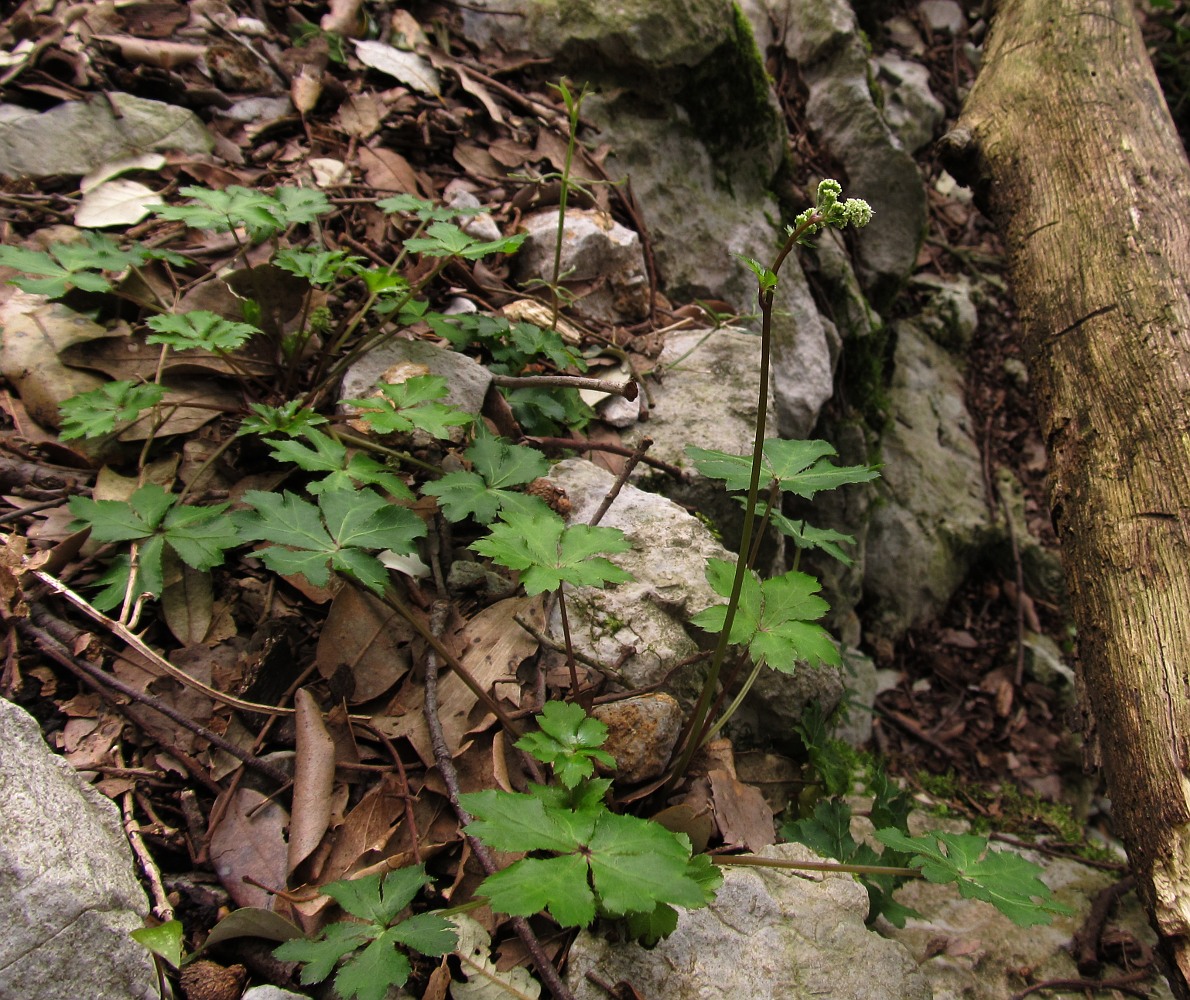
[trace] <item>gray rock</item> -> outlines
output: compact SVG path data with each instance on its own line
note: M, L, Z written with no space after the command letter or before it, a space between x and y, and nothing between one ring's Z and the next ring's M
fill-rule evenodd
M45 112L5 118L0 124L0 175L39 177L55 175L83 175L101 163L150 151L177 150L202 156L213 148L213 140L197 116L186 108L116 92L106 95L106 99L83 102L66 102Z
M708 908L681 912L676 932L649 951L635 944L610 943L584 930L571 948L566 979L578 1000L604 1000L606 994L585 977L589 970L607 982L628 981L644 996L680 1000L809 1000L828 996L833 1000L930 1000L930 989L907 950L869 931L863 923L869 906L866 892L851 876L832 873L807 878L804 873L757 868L727 869L718 898ZM760 855L779 859L818 860L803 845L785 844L764 849Z
M1059 693L1059 703L1065 707L1073 707L1076 701L1076 676L1074 670L1064 662L1061 650L1053 639L1045 635L1026 631L1022 638L1025 653L1024 665L1027 676Z
M873 101L868 59L855 18L846 0L774 0L773 12L783 30L786 54L798 62L809 91L806 112L808 125L835 158L843 164L849 180L845 196L863 198L873 206L874 219L855 244L859 280L878 307L895 294L913 268L926 223L926 192L913 160L892 133Z
M894 639L911 625L923 623L941 610L965 577L977 552L998 537L984 499L981 463L964 397L964 378L955 360L910 322L896 323L895 369L889 391L891 415L882 445L885 465L875 490L881 501L873 509L865 557L865 591L873 606L864 626L878 635Z
M705 580L705 564L709 558L733 558L700 522L667 498L626 486L599 524L623 530L632 546L631 551L614 556L612 561L635 576L633 581L602 589L584 588L568 592L567 606L575 648L603 663L616 663L624 646L636 649L620 666L626 687L640 687L660 682L675 665L700 651L687 623L694 614L721 601ZM571 523L587 522L614 481L609 473L582 459L570 459L554 465L549 478L566 491L572 504ZM672 678L667 689L688 710L696 700L701 683L700 671L691 668ZM562 635L556 609L550 627L553 634Z
M571 307L582 318L611 324L638 321L648 314L649 285L640 239L637 233L622 226L605 213L593 210L568 209L562 234L559 270L563 286L584 285L593 286L581 292ZM531 215L522 220L527 237L513 260L514 273L520 282L552 280L555 251L558 240L558 212L546 211Z
M735 454L751 453L759 386L760 337L738 328L684 331L670 334L657 364L663 378L649 389L654 403L647 422L626 432L625 443L632 448L645 435L654 440L650 456L690 471L686 480L679 483L641 463L635 471L632 482L695 508L710 519L730 545L737 545L742 525L742 507L726 493L722 481L705 479L695 470L684 449L688 445ZM775 406L770 402L766 436L777 436Z
M615 758L617 764L615 778L631 784L644 782L662 775L668 765L678 738L684 717L681 707L675 699L663 693L650 693L594 707L591 714L608 726L608 738L603 748Z
M428 342L409 340L392 340L370 351L349 368L341 382L340 399L365 398L372 394L385 372L399 365L406 364L426 366L430 374L445 377L447 384L447 394L441 402L476 415L481 411L486 393L491 381L491 374L486 368L461 353L441 348Z
M970 280L962 275L946 278L930 275L914 276L912 283L914 287L927 290L928 296L921 314L914 321L925 330L942 346L960 355L966 351L978 327L978 313Z
M966 18L960 5L954 0L923 0L918 6L919 12L929 30L954 36L958 35L966 28Z
M633 548L611 559L635 579L613 587L568 589L567 607L574 647L602 663L615 664L625 646L636 650L620 664L625 687L639 687L662 682L676 665L698 652L700 640L709 646L714 638L688 624L692 615L722 601L705 580L706 561L711 558L734 559L711 535L705 525L668 499L626 485L599 524L622 529ZM742 712L757 711L764 721L752 743L786 739L808 701L819 700L828 712L836 705L842 689L839 673L832 669L797 669L787 675L766 669ZM614 481L610 474L585 460L573 459L556 464L549 477L566 491L573 506L571 520L575 523L588 521ZM691 710L701 688L703 670L692 667L669 676L663 690L677 699L685 712ZM560 617L555 609L550 625L553 635L561 635Z
M913 880L897 892L897 900L924 915L921 919L908 919L905 929L895 929L881 920L879 932L909 949L932 988L934 1000L1003 1000L1042 980L1081 979L1068 943L1087 918L1095 894L1112 883L1116 876L1067 859L1044 858L1025 854L1044 868L1042 879L1054 890L1057 901L1074 909L1071 916L1058 915L1050 925L1021 928L985 902L961 898L952 886ZM1135 894L1128 893L1108 924L1120 927L1151 948L1156 940ZM1167 1000L1173 995L1159 974L1153 983L1142 984L1152 998Z
M886 54L876 58L877 74L876 78L884 95L883 113L886 122L904 149L911 154L915 153L933 140L935 132L945 116L945 109L933 94L929 85L929 72L924 65Z
M9 1000L43 1000L47 997L86 997L90 1000L148 1000L157 996L156 977L148 951L128 936L142 925L150 906L137 880L116 806L80 779L70 766L47 748L34 718L0 697L0 799L3 803L3 821L0 825L0 903L5 931L0 942L0 995Z
M242 1000L308 1000L307 995L297 993L272 985L262 985L249 988L243 995Z

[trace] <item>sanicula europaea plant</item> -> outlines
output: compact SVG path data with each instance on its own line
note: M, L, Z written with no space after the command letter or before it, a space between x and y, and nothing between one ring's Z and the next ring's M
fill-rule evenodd
M442 378L421 375L381 386L378 395L344 400L363 435L352 435L317 411L348 364L392 334L382 322L361 333L366 318L428 319L435 330L459 329L457 346L465 346L486 320L434 317L421 295L448 262L516 251L519 237L480 242L451 222L460 212L404 195L384 200L382 209L415 220L395 261L380 268L338 251L281 245L285 232L313 225L333 208L321 193L292 188L264 192L188 188L186 205L162 207L158 214L194 227L231 232L243 261L252 243L270 242L275 266L319 289L358 283L364 292L352 312L318 331L324 345L301 396L252 399L235 438L256 438L303 482L302 492L250 490L230 518L227 504L191 504L143 477L152 444L169 417L163 368L170 352L202 351L218 357L254 391L270 381L291 392L312 337L310 295L303 301L299 331L273 345L277 380L241 366L240 348L264 334L250 305L243 320L137 301L147 312L145 342L162 348L152 379L114 381L63 404L63 438L102 439L149 415L153 426L139 455L137 484L126 500L71 500L71 511L97 542L130 545L99 580L98 607L122 607L121 620L132 622L143 595L160 596L166 554L205 574L222 563L230 550L253 542L266 569L324 585L337 573L385 598L417 627L421 620L393 593L389 568L377 555L416 558L425 523L408 509L419 463L394 439L415 432L442 440L474 419L442 402L448 387ZM518 746L554 770L555 784L533 786L528 793L479 792L463 800L476 818L467 832L501 850L540 852L485 882L483 891L500 911L525 916L544 909L567 926L586 926L598 917L625 921L631 934L653 941L674 928L677 906L706 906L719 882L715 865L655 822L613 812L605 801L611 779L594 776L594 764L608 765L600 726L577 706L550 704ZM834 466L829 444L765 439L773 299L781 266L793 249L826 227L863 226L871 210L828 179L819 185L815 205L796 219L770 267L743 257L758 279L761 323L760 392L751 458L690 448L699 471L747 494L737 561L709 565L707 578L726 603L700 612L694 623L718 635L714 656L669 781L680 781L697 749L732 711L710 718L728 651L741 646L757 671L837 662L837 649L817 621L827 610L814 578L795 570L766 582L753 573L754 540L769 522L795 540L842 557L844 537L783 518L779 499L785 491L803 497L876 476L874 468ZM570 523L522 489L548 467L540 453L474 428L464 454L468 467L420 484L447 520L487 527L471 549L518 574L527 594L554 592L567 631L565 587L616 584L629 576L604 555L625 551L627 542L618 530ZM898 821L877 834L900 865L882 865L855 845L824 841L822 831L838 826L838 814L787 824L787 834L848 858L869 879L900 879L919 873L993 903L1018 922L1046 921L1055 908L1031 865L988 850L985 840L937 834L911 839ZM367 996L406 973L398 943L430 955L449 942L395 930L394 918L413 894L379 884L332 891L350 913L365 889L377 907L371 931L333 924L317 951L301 954L324 977L340 958L361 947L339 994ZM57 297L76 289L120 293L116 275L152 260L167 268L187 265L181 256L92 236L80 244L56 244L44 252L0 248L0 261L33 276L14 280L30 291ZM581 359L550 332L491 318L494 350L544 356L557 368L581 368ZM399 272L409 254L431 262L412 285ZM581 101L561 87L573 130ZM569 636L565 636L573 695L580 694ZM493 711L515 736L519 731L494 704ZM450 656L434 636L418 628L428 643ZM896 803L895 793L885 787L877 802ZM766 863L737 857L720 863Z

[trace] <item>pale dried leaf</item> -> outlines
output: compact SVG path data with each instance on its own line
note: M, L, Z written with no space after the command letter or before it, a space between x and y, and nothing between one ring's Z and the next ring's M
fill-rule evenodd
M331 158L313 158L308 161L316 186L320 188L331 188L338 187L350 182L351 178L350 171L342 161Z
M362 139L369 138L377 131L386 113L386 106L376 93L370 91L365 93L352 95L341 105L336 117L339 128L349 135Z
M161 609L167 625L174 636L183 646L197 645L205 640L212 621L214 604L212 578L209 571L199 570L185 563L167 546L163 553L164 586L161 597Z
M130 62L170 69L193 64L206 55L207 49L204 45L168 41L160 39L149 39L123 35L96 35L94 39L111 44L117 48L124 59Z
M397 192L420 195L421 191L415 171L409 162L400 154L395 151L383 148L361 147L358 151L358 159L369 188L385 192Z
M367 40L354 42L357 58L366 65L386 74L406 85L424 93L434 96L440 96L441 84L438 74L426 60L415 53L400 50L381 42Z
M491 955L491 937L476 920L461 914L450 918L457 931L457 945L455 951L461 961L461 971L467 982L454 981L451 986L452 996L459 1000L507 1000L511 997L535 1000L540 996L541 987L525 968L517 967L504 971L499 971Z
M335 770L334 743L325 726L320 707L308 689L300 688L295 697L296 751L287 871L291 872L316 849L328 829Z
M285 885L287 848L284 833L289 817L284 808L261 793L249 788L239 787L233 795L220 821L210 831L210 859L216 874L237 905L273 910L273 895L244 880L245 875L262 885L279 886Z
M80 191L85 195L105 182L133 170L159 171L166 163L166 159L161 153L146 153L138 155L125 157L102 164L83 177L80 183Z

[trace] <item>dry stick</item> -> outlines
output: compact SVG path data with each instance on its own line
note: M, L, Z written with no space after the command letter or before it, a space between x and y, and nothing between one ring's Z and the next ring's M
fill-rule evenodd
M1083 924L1074 935L1071 950L1074 955L1079 972L1085 975L1098 973L1103 965L1099 957L1101 938L1110 913L1120 898L1135 887L1135 876L1128 875L1098 892L1092 902L1091 908Z
M435 649L431 648L426 655L424 712L437 765L447 791L449 800L460 822L464 827L472 822L472 816L460 805L458 778L438 715L437 686L439 664ZM511 924L535 962L539 973L557 1000L574 1000L574 996L564 984L552 962L546 954L525 917L512 916ZM494 874L498 869L492 854L482 842L466 834L471 849L488 875ZM441 633L449 605L439 600L433 606L429 631Z
M760 857L749 855L709 857L712 863L721 867L742 866L832 872L839 871L858 874L887 875L912 878L924 878L922 872L915 868L873 865L842 865L836 862L795 861Z
M1097 980L1087 979L1053 979L1034 984L1024 990L1012 995L1008 1000L1020 1000L1034 993L1044 990L1088 990L1096 992L1115 990L1145 1000L1149 997L1149 992L1134 988L1130 985L1143 982L1152 977L1152 970L1143 970L1122 975L1114 978Z
M149 884L151 896L153 901L151 911L154 917L164 923L171 921L175 915L162 882L160 870L147 848L133 812L133 793L130 788L121 795L121 812L124 832L142 873ZM118 764L123 768L124 762L122 750L117 745L116 756Z
M620 396L631 402L638 397L638 383L633 379L620 383L588 377L557 375L520 376L492 375L492 384L505 388L532 388L544 386L594 390Z
M597 526L617 497L633 471L644 455L654 442L652 438L646 436L639 441L636 447L596 511L588 521L589 526Z
M582 451L602 451L631 458L636 452L632 449L618 445L559 437L537 436L526 436L523 440L542 447L554 447ZM641 460L647 465L668 473L680 481L685 481L687 473L679 467L645 455Z
M149 646L138 636L125 626L105 615L63 583L44 571L33 569L32 574L92 619L103 626L174 679L219 703L244 710L269 715L294 715L293 709L265 705L244 700L218 691L204 684L172 664Z
M1022 682L1025 663L1024 621L1025 617L1025 594L1022 562L1011 511L1007 501L1001 493L999 499L1004 514L1015 570L1016 596L1016 655L1015 686L1019 688Z
M282 786L292 780L285 772L259 759L151 695L142 692L102 670L99 666L73 655L65 645L48 631L25 619L14 619L18 631L34 640L44 652L63 666L154 710L240 760L246 766L258 771ZM49 619L48 626L54 619L43 611L42 616Z

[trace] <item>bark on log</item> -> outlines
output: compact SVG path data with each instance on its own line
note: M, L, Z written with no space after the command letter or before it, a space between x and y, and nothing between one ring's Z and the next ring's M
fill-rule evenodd
M944 140L954 163L963 163L1006 242L1028 359L1052 467L1051 510L1062 548L1078 634L1084 687L1112 803L1113 819L1129 853L1137 883L1161 942L1175 996L1190 1000L1190 270L1190 169L1147 55L1129 0L1000 0L994 16L983 66L955 130Z

